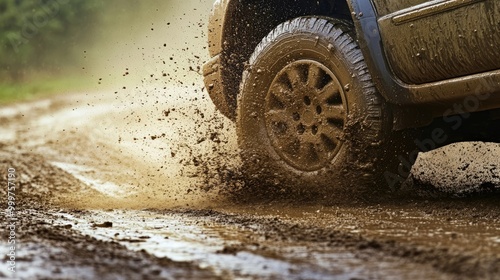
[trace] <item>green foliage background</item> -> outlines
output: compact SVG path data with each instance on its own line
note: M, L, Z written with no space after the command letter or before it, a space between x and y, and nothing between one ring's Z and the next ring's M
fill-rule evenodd
M188 76L187 65L201 64L193 61L195 52L198 57L206 52L203 35L204 29L201 24L205 22L214 0L195 0L191 1L169 0L0 0L0 105L60 93L101 90L108 87L141 81L145 72L185 71L180 77ZM130 75L123 76L124 71L130 68Z
M138 12L148 5L157 4L160 0L141 1L137 0L0 0L0 105L62 92L88 89L95 84L90 73L82 75L87 70L83 70L89 63L86 50L91 49L95 51L117 28L133 21ZM167 4L170 0L162 0Z
M96 35L101 27L123 16L122 11L136 11L142 1L123 0L0 0L0 82L19 82L30 78L40 72L56 75L77 67L84 56L82 54L85 47L91 45L93 41L99 39Z
M72 64L67 60L72 58L71 53L78 42L83 40L91 26L89 19L98 16L96 12L103 4L96 1L76 0L68 1L4 0L0 4L0 27L2 31L0 37L2 44L0 51L0 64L2 71L0 78L4 80L8 78L16 81L24 78L28 71L44 69L44 71L57 71L64 64Z

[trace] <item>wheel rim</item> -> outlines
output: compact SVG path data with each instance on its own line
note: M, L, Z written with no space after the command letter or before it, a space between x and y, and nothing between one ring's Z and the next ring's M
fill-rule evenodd
M287 65L274 79L266 96L265 121L268 136L276 153L290 165L299 170L306 171L316 171L328 165L338 153L343 143L345 125L347 113L343 88L336 76L329 69L319 62L308 60L300 60Z

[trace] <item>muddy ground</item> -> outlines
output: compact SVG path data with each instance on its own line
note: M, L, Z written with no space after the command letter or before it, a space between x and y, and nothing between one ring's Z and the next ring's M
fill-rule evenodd
M286 186L276 186L284 197L235 190L246 189L246 181L240 170L233 125L216 112L198 83L189 86L145 87L77 93L0 108L0 161L2 206L7 207L8 168L15 168L15 191L17 221L2 214L0 234L1 251L0 278L17 279L471 279L496 279L500 277L500 197L493 191L499 186L498 143L462 143L420 156L404 192L394 194L388 201L361 197L353 200L328 202L287 195ZM10 271L9 224L15 223L15 274ZM419 196L408 194L408 187L412 190L438 190L447 192L446 196Z

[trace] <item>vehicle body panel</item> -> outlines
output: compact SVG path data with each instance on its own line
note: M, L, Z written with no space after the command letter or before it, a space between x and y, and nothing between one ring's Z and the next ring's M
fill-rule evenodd
M275 26L291 17L312 15L350 18L355 25L359 43L373 79L379 91L394 108L394 130L421 126L431 122L433 118L440 116L456 103L463 103L465 99L475 96L474 111L486 110L500 107L500 47L500 1L493 0L347 0L348 7L343 7L344 0L334 0L286 2L293 5L299 2L307 3L312 9L275 6L282 0L263 1L237 0L218 0L215 4L209 27L209 46L212 59L204 68L205 82L213 101L223 114L234 120L238 87L245 62L257 44ZM321 1L330 4L328 13L318 9Z
M224 26L228 12L227 8L230 0L216 0L214 4L209 18L208 29L208 47L211 57L218 55L222 52L223 36Z
M377 11L378 16L383 16L396 12L400 11L407 8L428 2L430 0L371 0L373 1Z
M422 4L409 7L382 17L378 20L385 52L393 71L397 77L407 84L421 84L445 80L500 69L500 48L496 47L500 45L500 2L495 0L455 0L451 1L427 1ZM387 1L378 1L374 3Z
M208 48L211 58L203 67L203 73L205 85L211 99L219 111L229 118L234 120L234 106L230 106L233 102L230 98L231 95L227 93L228 89L223 86L223 79L221 59L226 34L225 34L227 22L226 15L230 15L229 5L231 0L216 0L209 18L208 31Z

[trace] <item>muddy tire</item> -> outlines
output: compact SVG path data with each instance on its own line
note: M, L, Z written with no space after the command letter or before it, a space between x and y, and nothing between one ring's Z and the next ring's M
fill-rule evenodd
M388 140L392 130L392 118L390 110L375 88L350 24L344 21L310 17L302 17L283 23L273 30L258 46L249 61L249 65L243 76L238 102L237 119L237 134L245 171L267 187L288 191L297 190L336 196L357 194L369 190L376 184L378 188L390 190L383 177L387 170L397 165L394 155L387 157L385 153L390 145Z

